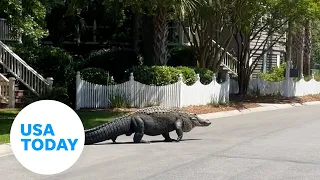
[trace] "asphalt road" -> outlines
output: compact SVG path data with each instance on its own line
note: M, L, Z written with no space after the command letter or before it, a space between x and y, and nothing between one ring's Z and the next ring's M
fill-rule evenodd
M212 125L206 128L198 128L189 133L184 135L184 141L177 143L156 142L149 144L132 144L132 138L123 136L118 139L123 144L107 144L86 146L80 159L72 168L56 176L40 176L27 171L15 159L13 155L0 158L0 180L49 180L53 179L70 180L234 180L320 180L320 106L304 106L295 108L255 113L224 118L214 119ZM162 140L162 137L143 137L149 140ZM175 132L171 137L176 138Z

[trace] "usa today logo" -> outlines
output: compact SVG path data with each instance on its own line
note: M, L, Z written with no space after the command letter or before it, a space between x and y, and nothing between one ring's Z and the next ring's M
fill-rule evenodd
M51 175L60 173L70 168L79 158L84 147L84 128L80 118L70 107L57 101L49 100L41 100L31 104L22 109L16 117L12 125L10 133L10 142L13 153L17 160L27 169L35 173L46 175Z

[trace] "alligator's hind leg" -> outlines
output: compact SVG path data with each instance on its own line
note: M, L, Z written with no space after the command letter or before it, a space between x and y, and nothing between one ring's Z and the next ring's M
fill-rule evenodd
M176 140L172 139L171 140L169 133L163 133L162 135L165 139L164 138L164 142L172 142Z
M177 141L178 142L182 139L183 135L182 127L183 123L181 119L180 119L178 120L177 120L175 124L176 128L176 132L178 136Z
M144 134L144 121L139 117L133 117L132 121L133 125L133 129L135 133L134 136L133 141L134 139L134 143L151 143L148 141L142 140L142 138Z

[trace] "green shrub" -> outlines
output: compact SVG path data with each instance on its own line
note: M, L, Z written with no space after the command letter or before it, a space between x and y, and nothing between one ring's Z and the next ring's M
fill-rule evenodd
M212 81L212 77L213 79L214 72L208 69L195 67L196 68L193 68L196 74L199 74L200 78L200 82L203 84L206 84L204 85L211 83Z
M320 71L318 70L312 70L312 73L314 73L314 78L316 81L320 81Z
M167 63L168 66L174 66L172 67L181 66L196 66L197 64L193 50L190 46L178 46L180 47L175 47L171 49L170 53L170 57Z
M72 69L71 65L73 58L68 52L63 49L57 47L41 45L25 45L17 44L13 46L13 51L21 57L25 61L34 69L40 74L46 78L49 77L53 77L55 85L63 87L67 85L68 81L65 79L71 79L69 77L72 73Z
M109 84L114 84L114 82L111 78L111 77L108 72L100 68L87 68L80 71L81 77L83 80L96 84L106 85Z
M178 80L179 74L182 74L183 78L183 82L189 85L193 84L195 81L196 75L193 69L186 67L181 67L181 66L177 68L168 66L136 66L132 68L131 68L126 71L125 81L129 81L129 76L131 72L133 73L135 80L144 84L151 85L156 85L160 86L165 85L176 83Z
M189 85L193 84L194 82L195 84L196 79L196 75L195 71L191 68L182 66L179 66L175 68L180 71L183 76L184 80L184 84L185 83Z
M284 80L285 79L285 75L284 75L286 67L286 63L285 62L281 64L280 67L275 67L277 66L272 67L272 68L269 72L265 73L260 73L259 76L260 78L266 80L264 81L275 82L279 82Z
M69 98L68 91L67 93L67 88L63 87L53 87L51 91L48 91L42 94L39 95L41 96L36 96L35 94L31 93L29 93L23 96L23 102L25 102L27 104L33 103L33 102L41 100L55 100L63 103L71 107L72 104Z
M124 77L124 73L126 70L135 66L141 65L141 63L135 51L134 51L130 49L110 49L112 50L100 49L102 50L96 51L91 53L85 65L86 68L92 67L93 68L100 68L105 70L109 72L114 78L116 82L121 81Z

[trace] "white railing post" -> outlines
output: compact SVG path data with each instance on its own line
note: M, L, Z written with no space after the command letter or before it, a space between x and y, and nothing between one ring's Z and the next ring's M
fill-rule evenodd
M82 94L81 91L82 86L81 83L81 78L80 73L78 70L76 77L76 98L75 109L78 110L80 109L81 105L81 97L82 99L81 94Z
M316 94L315 83L316 82L315 79L315 74L313 71L312 76L312 80L311 78L312 86L312 94Z
M48 83L48 87L49 91L51 91L53 86L53 80L55 80L51 77L49 77L46 79Z
M10 77L9 80L9 100L8 104L9 108L15 108L15 80L17 80L13 77Z
M179 74L178 81L178 92L179 90L178 94L178 98L179 96L178 101L178 107L181 108L183 104L182 105L183 101L182 103L183 98L182 95L183 91L182 93L183 89L182 91L183 85L182 87L183 83L182 85L183 81L183 77L182 74Z
M224 91L225 100L224 98L224 103L228 103L229 102L229 98L230 92L229 94L230 88L230 77L228 72L226 75L226 88L227 86L225 93Z
M129 84L130 88L128 89L129 91L128 95L129 93L130 102L130 106L133 107L137 105L137 104L134 103L134 102L136 98L135 99L136 94L134 86L134 76L132 72L130 74L129 80ZM138 105L141 106L141 104Z
M293 84L292 79L290 76L290 72L292 61L287 61L286 66L286 70L284 84L285 82L284 87L284 96L287 97L291 97L292 95L292 82Z

